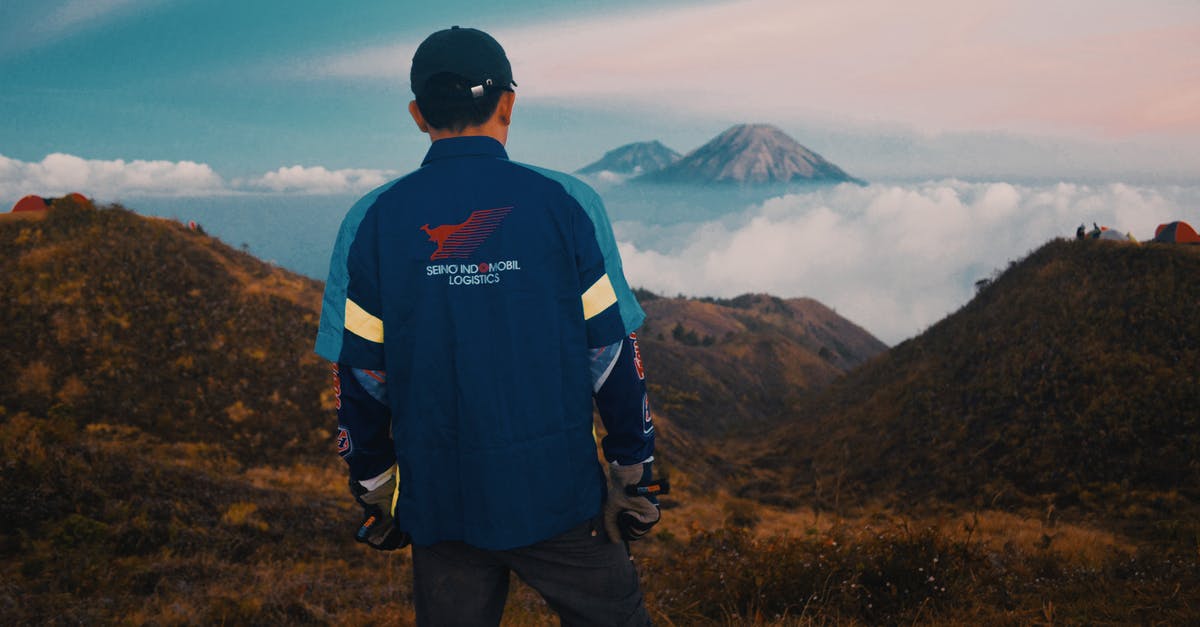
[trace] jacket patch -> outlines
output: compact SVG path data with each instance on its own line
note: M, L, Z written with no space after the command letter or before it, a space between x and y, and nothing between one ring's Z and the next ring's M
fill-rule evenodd
M333 389L335 401L335 407L338 411L342 408L341 397L341 386L339 368L337 363L332 363L332 369Z
M352 453L353 447L351 437L348 430L339 424L339 431L335 440L337 451L340 456L345 457Z
M644 369L642 359L636 333L631 333L629 337L631 339L634 351L634 355L633 355L635 367L640 380L645 380Z

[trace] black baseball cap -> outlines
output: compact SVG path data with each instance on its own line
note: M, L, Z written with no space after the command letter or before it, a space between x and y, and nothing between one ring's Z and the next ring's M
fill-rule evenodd
M477 97L489 89L510 89L516 86L509 61L501 45L487 33L473 28L462 28L457 25L431 34L421 43L414 54L410 74L410 82L414 95L421 97L428 79L440 73L455 74L468 80L471 94Z

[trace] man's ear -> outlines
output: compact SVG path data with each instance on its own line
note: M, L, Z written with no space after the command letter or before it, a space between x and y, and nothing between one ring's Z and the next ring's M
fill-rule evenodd
M408 106L409 112L419 130L424 133L429 133L429 127L419 109L415 100L411 100Z
M497 119L505 126L511 125L511 118L516 95L514 91L504 91L501 94L497 107Z

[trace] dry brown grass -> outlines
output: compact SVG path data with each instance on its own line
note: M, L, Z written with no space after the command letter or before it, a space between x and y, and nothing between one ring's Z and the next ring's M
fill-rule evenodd
M279 298L310 311L315 315L320 311L321 293L312 287L317 283L311 279L273 267L263 271L264 265L256 259L248 265L243 257L235 254L225 245L218 240L189 231L181 224L167 221L171 228L182 230L211 255L212 259L223 267L239 284L243 293L248 296L271 297Z
M760 505L757 511L759 521L751 527L758 538L784 537L829 536L841 528L861 527L872 524L906 521L910 526L921 527L932 526L947 537L965 542L972 541L993 549L1011 548L1026 553L1045 551L1054 555L1065 564L1097 569L1114 556L1133 554L1138 549L1135 543L1111 531L1080 523L1060 522L1054 515L1040 515L1035 512L1018 513L994 510L968 513L958 513L942 517L919 517L903 516L882 508L841 516L817 513L810 510L790 510ZM710 530L720 527L714 524L717 518L710 515L702 518L704 528ZM707 503L701 510L714 510L719 508ZM729 519L727 515L723 522L728 525Z
M1020 515L1002 511L988 511L976 514L961 514L944 521L939 521L941 531L952 537L973 538L984 546L994 549L1009 547L1026 554L1044 552L1066 566L1096 570L1115 557L1135 554L1138 548L1135 543L1112 532L1083 524L1058 522L1051 516Z
M345 491L341 463L243 466L212 443L164 442L131 426L96 423L83 428L14 414L0 424L0 446L17 471L4 475L6 494L16 481L33 488L34 500L5 501L19 533L3 536L6 561L0 570L0 608L18 621L150 624L412 624L409 551L380 554L354 544L349 535L358 514ZM912 517L880 507L843 514L766 507L722 493L705 494L679 474L681 489L665 500L664 519L651 538L633 546L652 617L662 625L1005 624L1140 622L1156 617L1180 624L1196 617L1198 570L1195 540L1155 551L1113 531L1036 512L989 511ZM504 625L552 625L556 619L533 590L513 579ZM82 499L61 499L65 486ZM101 507L79 508L81 502L101 503Z
M1177 624L1197 618L1200 607L1198 535L1172 545L1149 544L1094 521L1060 518L1056 511L964 511L942 506L940 512L912 516L881 506L861 508L839 515L821 511L763 506L722 493L707 496L678 492L652 539L633 547L643 570L649 605L658 623L683 625L974 624L1136 623L1148 620Z
M340 498L348 494L346 473L343 468L330 466L315 466L304 464L296 464L289 467L256 467L248 468L243 475L250 485L264 489L277 489L306 494Z
M11 211L0 213L0 224L11 222L35 222L44 220L47 214L47 211L28 211L13 213Z

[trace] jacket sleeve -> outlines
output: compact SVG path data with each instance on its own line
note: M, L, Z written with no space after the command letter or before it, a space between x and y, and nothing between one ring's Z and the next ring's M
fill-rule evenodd
M591 350L594 398L607 434L601 443L605 458L622 466L637 464L654 459L655 432L647 396L644 371L636 334L631 334L610 346Z
M577 181L571 188L573 194L584 210L592 224L594 237L604 259L605 270L616 296L619 314L622 319L625 333L630 334L640 328L645 318L645 314L636 299L624 275L623 266L612 227L602 200L598 194L589 186Z
M623 314L622 307L632 307L633 325L640 325L643 315L625 282L607 218L597 196L593 192L576 199L582 210L575 221L575 245L582 292L582 303L592 366L593 395L607 434L601 444L606 460L623 465L638 464L652 459L654 450L654 429L647 398L644 372L636 336ZM590 199L595 204L590 212L583 203ZM604 254L605 242L609 243L610 255Z
M591 223L593 237L603 258L604 269L617 300L617 307L621 316L626 334L636 331L645 319L645 315L626 280L614 233L603 202L599 195L588 185L576 177L560 172L527 164L518 164L543 175L559 183L567 193L582 209Z
M576 266L579 276L582 309L585 323L589 348L601 348L619 341L627 335L620 310L618 297L606 268L605 259L597 242L593 223L581 208L576 214L572 226L573 230Z
M385 370L383 306L379 278L378 235L376 225L377 212L369 211L365 216L349 247L347 262L347 282L344 300L341 304L343 311L342 341L337 362L357 368L371 370Z
M339 456L348 464L351 478L358 481L369 480L388 470L395 462L395 453L390 431L391 416L387 401L386 372L353 368L343 364L333 364L334 388L337 407L338 429L336 445Z
M381 194L387 191L397 182L393 180L372 191L354 204L344 217L336 237L330 259L330 264L323 295L319 327L314 349L317 354L331 362L337 362L341 352L345 321L344 317L348 275L348 265L350 249L364 218Z

